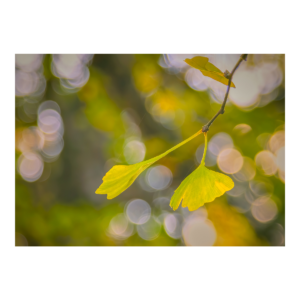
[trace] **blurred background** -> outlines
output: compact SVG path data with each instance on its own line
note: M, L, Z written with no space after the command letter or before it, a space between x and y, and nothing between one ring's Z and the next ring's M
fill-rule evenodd
M17 54L15 58L15 96L16 129L15 242L17 246L235 246L283 246L285 242L285 55L249 54L247 62L242 62L232 79L237 89L231 88L224 115L219 116L209 130L206 166L210 169L227 174L235 183L235 188L193 212L181 207L174 212L169 206L170 198L183 179L193 171L201 161L205 138L201 135L168 155L142 173L130 188L114 199L108 201L105 195L94 194L106 172L115 164L133 164L158 155L197 132L219 109L225 94L226 86L202 75L201 71L191 68L183 60L198 55L209 57L210 62L223 71L233 69L241 54L223 55L190 54L146 55L119 55L65 54L61 55Z

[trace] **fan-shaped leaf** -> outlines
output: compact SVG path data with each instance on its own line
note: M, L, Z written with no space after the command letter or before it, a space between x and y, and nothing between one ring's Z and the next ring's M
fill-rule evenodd
M187 207L191 211L195 210L204 205L204 203L211 202L217 197L221 196L227 191L234 187L234 183L230 177L226 175L210 170L205 167L205 159L207 148L207 133L204 133L205 139L205 146L203 156L201 163L198 168L187 177L185 179L176 190L173 195L171 199L170 205L175 211L178 207L183 199L182 207Z
M211 78L226 85L228 85L229 79L224 76L224 73L215 66L209 62L208 63L209 59L207 57L197 56L190 59L185 59L184 61L191 66L201 71L203 75ZM235 88L235 86L233 82L231 82L230 86Z
M230 177L226 175L207 169L202 163L198 168L185 179L176 190L174 194L171 199L170 205L175 211L179 206L181 201L183 200L182 207L187 207L191 211L195 210L204 205L204 203L211 202L217 197L221 196L227 191L234 187L234 183Z

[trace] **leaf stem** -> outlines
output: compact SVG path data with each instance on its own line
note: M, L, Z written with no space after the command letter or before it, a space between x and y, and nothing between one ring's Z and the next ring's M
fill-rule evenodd
M227 101L230 89L231 81L232 83L232 78L235 72L239 66L242 61L245 60L246 62L248 54L242 54L238 61L234 67L228 78L229 79L228 82L227 89L222 105L220 109L216 114L207 124L202 127L202 132L206 133L209 129L209 128L214 121L220 114L224 114L225 110L225 106Z
M204 132L205 142L204 152L203 155L200 166L203 165L205 165L205 160L207 149L207 132Z
M170 149L161 154L146 161L142 161L144 162L142 163L149 162L147 163L152 163L165 156L169 153L175 150L188 142L193 139L197 136L201 134L202 133L202 129L201 129L193 135L188 138L180 143L176 145ZM142 162L141 163L138 164L141 164Z

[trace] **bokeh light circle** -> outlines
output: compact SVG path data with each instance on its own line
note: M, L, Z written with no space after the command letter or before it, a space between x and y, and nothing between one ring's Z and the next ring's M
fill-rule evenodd
M44 167L44 163L42 159L39 154L32 152L25 152L19 157L18 162L18 170L23 179L29 182L33 182L39 179L41 176L43 172Z
M243 165L241 169L236 173L233 175L235 179L242 182L251 180L255 177L256 173L256 167L254 162L251 158L247 157L243 157Z
M285 147L283 147L279 148L276 152L276 157L275 162L277 166L281 171L285 171Z
M162 165L158 165L159 166L150 167L146 174L146 178L148 185L152 188L156 190L163 190L167 188L171 184L173 176L172 173L169 168L166 167Z
M233 148L233 141L230 135L224 132L220 132L220 133L215 134L210 140L208 144L208 149L210 152L216 156L218 156L221 151L225 149L232 148Z
M238 88L230 90L230 99L237 107L245 108L253 106L258 102L260 93L261 87L257 73L257 68L247 68L243 66L240 66L239 71L239 76L234 77L234 83Z
M151 214L151 208L149 204L145 201L140 199L135 199L128 203L126 210L126 214L128 218L132 223L137 224L143 224L147 222L150 218Z
M21 69L26 72L30 72L38 70L41 65L43 59L43 55L41 54L17 54L15 55L15 59L16 67L20 69Z
M145 157L146 151L145 145L142 142L135 140L131 141L130 141L125 145L124 150L124 155L127 163L130 164L134 164L143 161L144 157Z
M225 173L229 174L233 174L238 172L242 168L243 164L243 158L239 151L235 149L225 149L218 155L217 162L219 169Z
M164 222L164 228L167 234L171 237L175 239L176 239L180 238L182 234L181 231L181 215L177 214L170 214L172 213L165 215L164 219L163 224Z
M38 90L41 78L37 73L33 72L29 73L18 70L16 70L15 77L15 92L16 96L24 96L29 95L37 91Z
M39 128L35 126L31 126L23 130L22 135L22 141L20 147L20 148L23 152L27 150L39 150L43 147L45 140L43 133L39 130Z
M278 131L272 135L269 141L269 147L272 152L275 153L277 152L277 150L284 146L285 146L285 131L281 130L279 131Z
M39 127L44 133L48 134L52 134L58 131L63 126L62 124L62 120L60 114L55 110L51 109L47 109L40 112L40 114L38 116L38 123Z
M50 109L57 111L60 115L61 111L61 110L58 104L57 103L57 102L50 100L48 100L43 102L39 105L38 112L39 115L42 111L49 109Z
M63 149L64 145L64 141L62 137L60 137L52 141L46 141L43 146L42 151L43 154L47 157L56 157L60 154Z
M278 213L278 209L276 204L271 198L267 197L260 197L253 202L251 208L251 212L254 218L258 221L262 223L265 223L270 221L274 219Z
M123 213L122 213L115 215L111 220L109 226L109 231L112 235L116 236L121 239L125 239L132 235L134 230L134 228L132 224L131 224Z
M217 236L216 231L212 223L208 220L204 220L196 218L190 220L188 220L186 224L184 226L182 230L182 234L184 239L185 244L188 246L211 246L213 245L215 241Z
M233 130L238 136L240 136L244 135L252 130L251 126L247 124L240 124L236 125L233 129Z
M266 175L270 176L275 174L277 170L276 159L272 152L265 150L261 151L255 156L255 161L257 168L261 171Z

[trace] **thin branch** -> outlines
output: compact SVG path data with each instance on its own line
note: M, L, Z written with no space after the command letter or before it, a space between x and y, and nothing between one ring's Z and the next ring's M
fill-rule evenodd
M242 61L245 60L246 62L248 54L242 54L232 71L229 75L228 78L229 79L228 82L227 90L222 105L220 109L216 114L207 124L202 127L202 132L206 132L210 129L209 128L214 121L220 114L224 114L225 110L225 106L227 101L230 89L231 81L232 83L232 78L235 72L239 66Z

